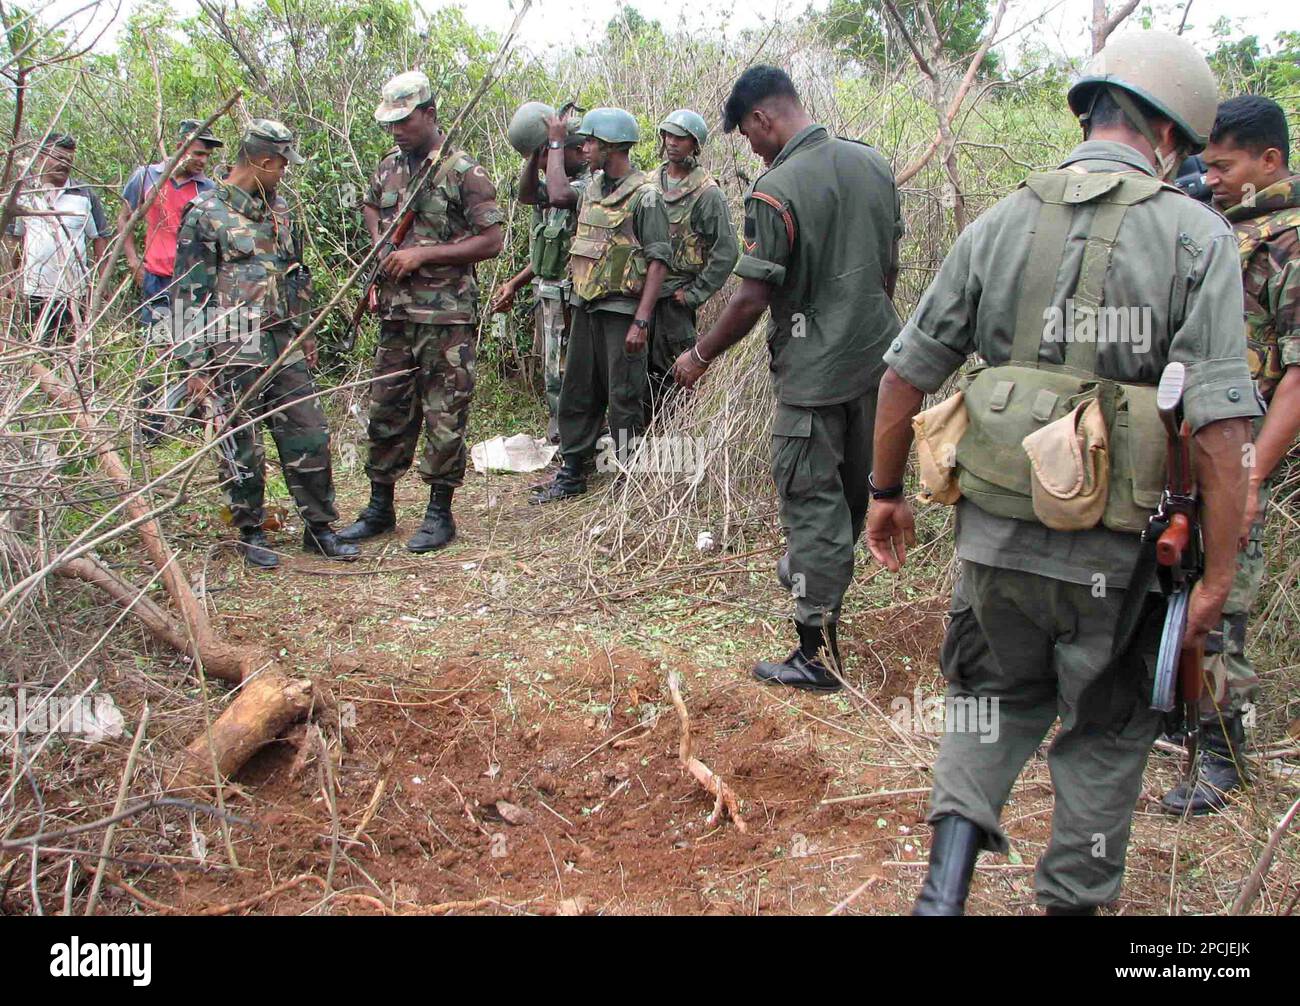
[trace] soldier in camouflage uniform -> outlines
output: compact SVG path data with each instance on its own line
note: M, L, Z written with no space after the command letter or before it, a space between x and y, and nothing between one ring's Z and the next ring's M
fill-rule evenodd
M303 162L293 147L293 133L274 120L253 120L244 133L237 162L225 180L193 202L185 214L178 238L174 277L185 326L176 352L193 369L188 384L194 401L205 401L214 391L232 409L252 390L252 395L228 420L233 428L272 412L269 421L287 484L304 521L303 549L332 558L354 559L357 547L339 542L329 524L336 519L328 431L308 369L315 365L316 349L313 339L275 363L303 327L310 302L310 277L301 259L301 249L286 207L275 191L287 165ZM260 424L255 423L233 433L234 450L220 459L230 507L247 563L268 569L279 564L260 527L264 518L265 460Z
M397 526L393 502L395 482L411 467L422 428L426 439L418 473L431 490L423 524L405 547L418 554L446 546L457 534L451 510L453 491L463 483L467 454L464 439L475 379L476 263L497 256L504 242L494 185L482 167L468 154L454 150L416 198L414 222L402 246L383 259L379 291L381 329L371 388L368 472L372 497L355 522L339 534L345 541L359 541L391 530ZM436 157L443 140L427 76L417 71L398 75L385 84L374 118L392 133L397 146L385 155L372 180L363 213L372 241L378 242L408 198L410 182L428 156Z
M1196 785L1178 784L1161 802L1170 813L1210 813L1225 806L1225 794L1242 786L1246 716L1257 695L1259 680L1245 652L1246 624L1264 576L1263 526L1273 473L1300 431L1300 331L1300 178L1288 168L1289 142L1286 116L1276 103L1262 96L1246 95L1221 104L1204 156L1214 201L1233 225L1243 274L1248 364L1268 411L1257 427L1247 509L1242 526L1236 576L1224 608L1221 628L1207 636L1205 669L1212 687L1205 689L1201 714L1202 757Z
M669 219L672 260L657 307L649 358L650 415L673 387L672 368L678 356L696 344L696 313L721 288L740 257L736 233L722 188L697 160L709 134L703 117L689 109L677 109L658 125L666 160L653 178L663 197Z

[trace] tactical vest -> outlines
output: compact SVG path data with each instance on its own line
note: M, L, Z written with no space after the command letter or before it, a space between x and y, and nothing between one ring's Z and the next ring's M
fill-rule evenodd
M1105 425L1100 474L1083 471L1091 456L1084 447L1075 493L1087 494L1099 483L1105 496L1083 521L1093 527L1099 510L1101 524L1114 531L1142 532L1164 489L1166 436L1155 405L1156 386L1118 382L1097 375L1098 313L1116 238L1127 210L1167 187L1158 180L1135 172L1091 173L1057 170L1031 175L1024 183L1041 201L1019 296L1010 361L1004 365L976 367L962 380L968 426L956 444L955 458L961 495L993 515L1039 522L1033 500L1035 481L1026 438L1073 412L1076 420L1096 401ZM1096 206L1073 296L1076 334L1091 320L1094 339L1067 342L1062 366L1039 362L1039 348L1049 329L1046 321L1075 213L1087 203ZM1072 439L1065 440L1076 457L1080 452Z
M672 253L670 272L677 275L696 276L702 271L707 261L709 249L704 235L693 230L690 223L693 209L706 192L717 187L717 183L705 167L697 165L677 187L665 187L662 171L656 174L655 183L664 200L669 222Z
M603 184L603 172L592 176L581 204L576 232L570 246L570 260L575 293L585 301L595 301L610 295L639 296L644 287L648 263L634 227L634 214L646 188L654 186L651 180L644 172L634 172L623 179L609 196L599 197Z
M1248 276L1244 291L1247 345L1247 356L1252 378L1259 382L1265 393L1271 395L1272 388L1284 373L1273 323L1273 313L1268 306L1258 302ZM1261 223L1239 228L1234 225L1243 273L1248 270L1251 260L1261 246L1291 228L1300 229L1300 207L1289 207L1277 211Z
M530 233L530 264L536 277L546 281L560 281L566 274L574 224L573 211L564 208L550 207L539 213Z

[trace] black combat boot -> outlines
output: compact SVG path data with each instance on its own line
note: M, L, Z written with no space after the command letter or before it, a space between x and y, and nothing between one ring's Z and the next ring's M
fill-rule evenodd
M254 568L269 569L277 567L279 563L278 557L269 548L266 536L260 526L250 528L244 528L240 530L240 544L239 549L242 553L246 563Z
M933 824L928 871L920 893L910 913L914 916L964 916L964 908L976 862L984 837L984 831L971 821L957 815L947 815L940 818Z
M337 533L338 540L345 542L355 542L365 540L395 529L396 521L394 502L394 485L371 482L370 500L360 513L356 521Z
M836 623L831 623L823 627L808 626L795 622L801 644L782 662L760 662L750 671L757 680L770 684L781 684L812 691L838 691L843 685L825 664L818 653L825 644L837 669L842 667L837 646Z
M350 561L355 560L359 555L359 549L355 545L342 541L328 524L307 524L304 529L303 548L305 552L322 555L328 558Z
M1161 806L1165 812L1181 816L1185 814L1202 815L1219 811L1227 805L1226 794L1241 788L1244 782L1241 770L1244 766L1245 731L1240 713L1232 715L1226 714L1201 721L1200 727L1200 750L1199 767L1194 787L1184 780L1162 797Z
M441 485L433 485L430 491L430 498L423 523L419 529L406 544L407 549L414 553L424 553L444 547L456 538L456 528L451 511L453 488Z
M563 465L552 481L536 489L530 499L530 504L538 505L586 493L585 459L575 455L564 455Z

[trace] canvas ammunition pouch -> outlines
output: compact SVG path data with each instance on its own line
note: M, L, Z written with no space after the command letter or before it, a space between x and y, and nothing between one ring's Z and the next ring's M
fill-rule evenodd
M704 167L697 165L678 187L666 188L660 187L669 221L672 254L670 273L681 276L696 276L702 271L707 261L710 249L704 235L694 230L690 223L693 209L703 195L718 184Z
M536 277L544 280L557 281L564 278L567 270L572 234L572 211L553 208L543 212L540 220L533 226L530 237L530 264Z
M954 502L962 495L990 514L1041 523L1059 530L1083 530L1101 524L1115 531L1141 533L1165 486L1165 435L1155 404L1156 386L1124 383L1100 377L1095 371L1099 334L1096 319L1115 240L1128 207L1153 196L1163 183L1138 173L1080 173L1065 170L1034 174L1025 183L1041 200L1019 300L1011 356L1008 364L977 367L965 376L959 394L914 419L921 429L933 463L922 463L923 482L929 466L934 484L926 483L937 501ZM1066 342L1063 364L1040 363L1038 350L1048 331L1049 309L1076 208L1088 202L1096 205L1074 294L1075 334L1089 330L1094 338Z
M639 296L644 287L648 263L634 227L634 214L644 188L653 184L643 172L635 172L622 180L612 193L602 198L594 198L601 188L602 178L594 176L581 205L576 232L569 249L574 291L585 301L595 301L610 295Z

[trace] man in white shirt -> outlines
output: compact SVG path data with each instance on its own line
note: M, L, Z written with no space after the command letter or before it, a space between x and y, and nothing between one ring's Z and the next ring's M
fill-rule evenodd
M108 238L97 223L93 198L83 186L69 182L77 141L68 135L52 134L35 159L31 172L18 199L19 212L9 232L20 239L15 266L20 275L36 340L44 344L61 340L65 333L82 315L89 301L95 261L102 261Z

